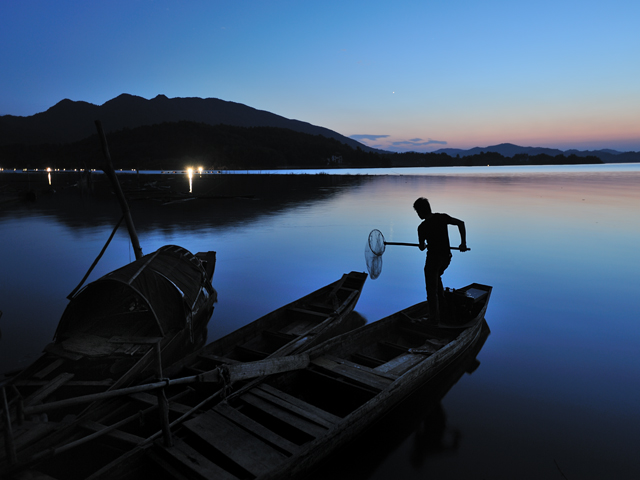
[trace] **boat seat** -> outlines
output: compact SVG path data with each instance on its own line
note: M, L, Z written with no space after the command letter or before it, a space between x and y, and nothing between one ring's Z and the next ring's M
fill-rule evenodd
M400 376L408 370L425 359L427 357L422 354L418 354L406 353L395 358L373 369L378 372Z
M384 390L387 386L395 380L395 377L388 375L383 372L376 371L370 368L342 359L326 355L317 358L311 361L314 366L331 372L334 374L350 379L352 381L365 385L378 391Z
M324 425L315 417L311 411L306 412L300 409L288 408L280 403L272 401L264 396L251 390L240 397L242 402L275 419L313 438L319 437L326 433L329 427Z
M227 402L220 402L213 408L216 412L242 427L246 430L251 432L262 440L275 447L284 453L289 456L299 451L300 447L296 444L281 436L249 417L245 415L239 410L232 407Z
M383 364L385 361L381 359L368 355L361 353L355 353L350 356L351 359L357 363L368 367L373 368Z
M262 472L271 470L275 466L286 460L287 456L252 433L244 429L217 412L210 410L184 423L186 428L220 453L254 477L259 476ZM210 478L219 478L213 474Z

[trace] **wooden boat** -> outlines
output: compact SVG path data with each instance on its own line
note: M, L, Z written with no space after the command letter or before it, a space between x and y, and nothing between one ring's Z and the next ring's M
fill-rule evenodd
M216 370L222 365L236 365L298 353L350 328L349 315L356 305L367 277L366 273L353 272L343 275L340 279L268 314L194 352L163 371L164 376L174 379ZM130 465L130 453L138 447L140 452L153 443L144 439L154 439L162 434L163 420L157 396L141 391L137 391L126 396L106 401L86 414L54 442L41 442L18 458L16 464L23 468L30 464L53 478L112 478L114 470L135 468ZM185 419L202 411L212 404L219 402L230 386L223 390L218 383L193 382L166 387L163 392L168 398L167 420L175 427ZM86 452L85 463L77 466L79 471L72 477L68 470L69 464L78 464L73 460ZM78 444L67 452L67 444ZM96 457L95 451L109 452ZM84 445L83 438L91 439ZM59 453L55 458L47 458Z
M149 455L175 478L258 479L292 478L307 473L313 466L360 433L420 386L427 382L480 341L491 288L477 283L448 294L454 305L453 325L429 325L426 302L415 305L388 317L327 341L308 351L309 362L306 368L271 376L260 382L247 385L203 413L185 422L175 434L172 447L157 441Z
M3 385L4 408L0 402L5 432L11 429L11 436L0 449L0 469L23 449L57 431L72 418L80 418L89 411L86 404L52 410L47 409L47 405L80 396L115 390L129 385L155 373L160 365L167 366L202 345L206 337L206 326L212 314L216 297L211 281L215 266L215 251L193 254L181 247L168 245L110 273L86 286L73 297L62 315L53 342L46 347L43 356ZM36 406L44 413L35 416L27 412Z

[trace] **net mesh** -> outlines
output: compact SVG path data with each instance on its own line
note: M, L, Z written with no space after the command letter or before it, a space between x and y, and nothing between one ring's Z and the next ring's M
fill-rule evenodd
M382 256L374 254L370 247L368 240L365 246L365 260L370 279L373 280L377 279L381 273L382 267Z
M373 254L380 256L384 253L385 249L385 244L383 235L379 230L375 229L370 232L368 241L368 245Z

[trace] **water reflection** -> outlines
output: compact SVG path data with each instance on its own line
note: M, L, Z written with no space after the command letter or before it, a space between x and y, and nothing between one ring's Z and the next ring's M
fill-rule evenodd
M430 199L435 209L465 220L471 251L453 262L443 277L444 286L459 287L476 280L494 287L490 309L492 337L480 354L482 368L453 387L442 402L450 425L462 432L456 456L431 455L422 466L444 478L520 478L525 464L532 478L550 478L558 474L552 454L569 478L640 478L640 469L635 461L640 418L637 407L640 402L640 342L638 280L640 221L640 168L615 171L506 173L489 170L481 174L401 176L259 175L204 175L193 183L193 202L164 204L162 189L145 187L146 176L127 175L123 183L132 196L131 209L146 254L165 244L178 244L192 251L216 250L219 258L213 282L220 299L208 328L211 341L351 270L366 271L362 250L371 229L381 229L389 241L417 241L417 219L411 205L419 195ZM0 262L2 266L0 371L29 363L51 339L70 292L91 264L120 216L118 205L96 174L94 194L82 196L55 173L56 194L0 210ZM356 309L369 323L424 299L423 253L410 248L387 250L380 278L367 283ZM125 232L119 232L96 269L96 278L134 258ZM374 478L399 478L398 471L406 468L410 446L404 441L397 450L389 446L385 463L369 471ZM187 192L189 179L183 173L162 176L176 191ZM46 187L46 176L41 174L38 180ZM471 475L464 465L476 467ZM487 439L486 431L498 432Z

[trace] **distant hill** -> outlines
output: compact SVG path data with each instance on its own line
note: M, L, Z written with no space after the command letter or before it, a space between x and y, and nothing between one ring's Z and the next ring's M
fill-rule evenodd
M170 98L161 94L150 100L127 94L122 94L100 106L80 101L63 100L44 112L26 117L8 115L0 116L0 145L21 144L31 145L46 144L63 144L75 142L88 137L96 132L94 121L100 120L106 133L169 122L191 121L211 125L222 124L243 127L271 127L284 128L303 133L322 136L335 139L356 149L360 148L365 151L376 151L369 147L329 129L301 121L289 119L266 111L260 110L241 104L213 98Z
M460 156L461 157L471 156L489 152L498 153L503 156L511 158L515 156L522 155L534 156L541 155L548 155L554 157L558 155L562 155L566 156L575 155L579 157L586 157L590 156L599 158L606 163L625 163L640 162L640 152L620 152L609 149L590 151L580 151L575 149L564 151L556 149L537 147L523 147L508 143L485 147L475 147L467 150L450 148L440 149L433 153L444 153L452 157Z

